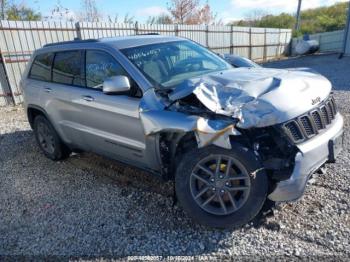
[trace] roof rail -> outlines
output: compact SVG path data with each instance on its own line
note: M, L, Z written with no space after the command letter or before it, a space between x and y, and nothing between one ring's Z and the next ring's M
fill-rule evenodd
M137 34L133 36L144 35L161 35L158 33L140 33L142 34Z
M97 42L100 40L94 39L90 39L82 40L75 38L74 40L70 41L65 41L53 43L45 44L43 47L55 46L69 44L80 43L84 43Z

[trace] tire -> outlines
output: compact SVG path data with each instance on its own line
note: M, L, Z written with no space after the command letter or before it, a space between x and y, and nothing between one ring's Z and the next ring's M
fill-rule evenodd
M33 130L34 130L35 138L40 148L46 157L50 159L55 161L62 160L70 156L71 151L69 149L62 141L59 137L57 133L52 125L47 119L47 118L42 115L35 116Z
M260 162L252 151L237 143L233 143L231 151L214 146L211 146L199 149L197 148L184 154L176 172L175 179L175 187L176 193L179 203L187 214L197 222L203 225L216 228L227 228L231 229L240 227L254 219L262 208L266 200L268 191L268 178ZM213 158L217 160L220 156L222 162L216 162L215 167L220 167L217 175L209 164L210 170L215 176L215 183L211 177L205 165L205 170L199 167L198 162L202 167L209 160ZM209 204L204 203L216 194ZM198 188L200 184L204 184L203 188ZM196 178L198 177L206 179L204 181ZM228 174L226 166L230 166ZM219 176L224 179L219 180L218 176ZM209 186L205 183L209 182Z

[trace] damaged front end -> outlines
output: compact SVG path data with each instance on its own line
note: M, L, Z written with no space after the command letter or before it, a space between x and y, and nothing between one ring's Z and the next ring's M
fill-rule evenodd
M188 79L172 87L148 90L145 94L140 107L140 115L147 135L163 130L184 131L182 132L195 131L199 147L214 143L218 143L225 148L230 148L227 138L228 135L237 135L241 134L236 128L246 129L267 127L282 123L299 115L311 109L314 105L312 101L317 93L316 101L322 101L329 95L331 88L330 82L322 76L304 71L294 71L259 68L241 68L212 73ZM225 144L222 140L222 136L226 137Z
M232 141L236 141L254 152L257 157L262 163L271 181L271 189L281 181L288 180L292 175L299 149L282 129L281 124L310 110L314 106L311 102L315 93L319 95L316 99L322 101L330 94L331 86L328 80L319 75L303 71L276 70L259 68L253 69L243 68L214 73L186 80L173 87L162 90L150 90L144 94L140 109L140 116L146 136L159 134L160 140L160 156L163 167L166 173L174 169L172 162L176 156L178 150L186 150L195 146L199 148L210 145L214 145L227 149L231 149Z
M166 132L171 133L185 133L192 132L195 136L199 148L212 144L228 149L231 149L229 137L233 135L240 135L240 133L235 127L237 121L229 117L217 115L204 107L195 97L191 96L186 98L177 100L176 101L159 99L153 97L152 100L157 102L150 107L142 100L140 111L140 117L145 131L145 135L149 135ZM149 98L152 93L148 93L145 97Z

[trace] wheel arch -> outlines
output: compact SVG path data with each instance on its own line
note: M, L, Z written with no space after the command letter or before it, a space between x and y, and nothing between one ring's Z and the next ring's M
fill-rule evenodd
M158 145L160 146L158 150L159 154L162 168L162 177L166 180L173 180L175 176L176 168L178 162L181 161L181 156L184 151L189 148L198 147L198 144L195 135L194 131L187 132L170 131L166 132L161 132L158 137L159 141Z
M162 175L165 180L170 180L174 179L175 174L177 166L176 164L180 161L183 154L188 150L195 148L199 148L198 141L196 137L195 131L182 132L180 131L169 131L167 132L161 132L158 137L159 150L158 150L162 167ZM247 147L247 137L243 135L237 136L230 135L230 142L231 146L238 145L242 146ZM164 145L168 149L168 153L164 151ZM203 147L207 147L214 144L209 144ZM220 146L214 145L218 147Z
M34 121L35 117L39 115L43 115L44 116L51 122L49 117L48 116L46 112L42 107L35 105L34 105L31 104L27 106L27 115L28 121L32 129L33 129Z

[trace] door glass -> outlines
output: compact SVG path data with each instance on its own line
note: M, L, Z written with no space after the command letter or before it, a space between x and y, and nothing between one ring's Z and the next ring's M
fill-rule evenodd
M111 55L102 51L89 51L89 49L86 53L86 79L87 87L99 89L102 89L102 85L105 79L109 77L120 75L129 76L126 72L121 66Z
M50 82L51 80L51 68L53 57L53 53L48 53L44 54L41 54L36 56L31 68L29 75L29 78L44 81Z
M81 51L66 51L64 52L57 52L55 56L54 61L52 76L52 81L58 83L79 86L84 86L84 81L82 72L81 67Z

